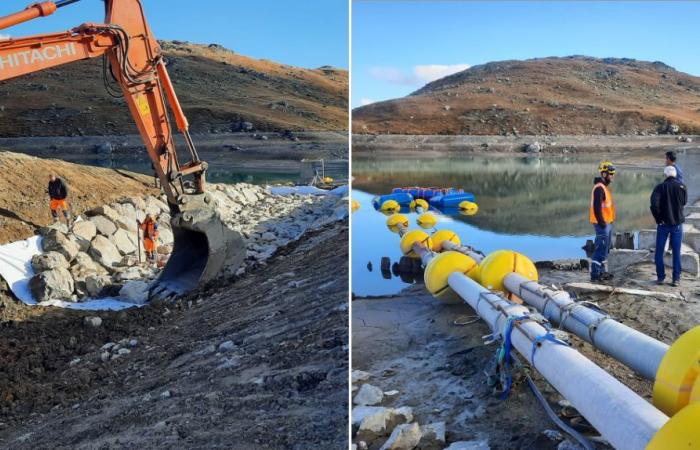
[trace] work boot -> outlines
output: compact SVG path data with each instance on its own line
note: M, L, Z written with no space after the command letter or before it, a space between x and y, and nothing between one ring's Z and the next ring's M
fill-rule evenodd
M662 279L659 280L658 278L656 281L656 285L662 285L664 284L664 280Z
M670 286L675 287L679 287L681 283L680 279L676 280L672 280L672 283L671 281Z
M603 281L611 281L614 277L614 275L612 273L608 272L604 272L600 274L600 280Z

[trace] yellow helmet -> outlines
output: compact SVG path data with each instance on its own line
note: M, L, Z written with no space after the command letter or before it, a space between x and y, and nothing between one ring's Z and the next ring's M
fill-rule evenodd
M598 169L600 173L605 172L606 172L612 175L616 173L616 169L612 162L608 161L602 161L600 164Z

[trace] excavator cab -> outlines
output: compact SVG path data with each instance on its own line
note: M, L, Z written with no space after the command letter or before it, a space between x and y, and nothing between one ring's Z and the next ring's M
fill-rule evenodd
M161 49L146 20L141 0L105 0L105 23L86 23L65 32L0 40L0 81L82 60L102 57L105 86L110 94L124 99L133 117L170 208L174 245L169 261L151 289L152 297L167 298L183 294L216 277L224 267L235 270L245 257L245 247L240 234L227 227L218 215L211 195L206 192L205 175L208 164L200 159L189 132L189 124L181 107L169 76ZM81 0L59 0L32 4L22 11L0 18L0 30L31 20L53 14L60 8L76 3ZM174 117L177 128L184 138L191 161L183 163L179 161L174 141L170 113Z

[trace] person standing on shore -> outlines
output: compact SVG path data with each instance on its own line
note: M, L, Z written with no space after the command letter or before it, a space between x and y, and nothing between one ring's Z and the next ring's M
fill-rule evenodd
M67 184L59 177L52 173L49 175L48 192L50 199L50 210L54 223L59 222L58 211L61 210L66 221L66 225L70 228L70 217L67 199L69 192Z
M676 153L672 151L669 151L665 153L666 160L665 162L667 167L672 166L676 169L676 179L679 183L684 184L683 172L680 167L676 164L677 157Z
M664 255L666 243L670 236L670 245L672 252L673 265L671 286L676 286L680 285L681 265L681 246L683 234L682 225L684 221L683 210L687 200L687 191L685 185L680 182L677 177L677 168L671 164L664 168L665 180L656 186L650 198L650 208L657 225L655 260L658 285L664 284L665 276Z
M599 166L600 177L596 177L591 195L591 201L589 211L589 219L595 230L594 252L592 257L591 270L591 281L595 282L611 280L614 276L606 270L605 264L612 242L613 223L615 219L616 212L614 203L612 193L609 187L616 173L616 167L609 161L602 161Z

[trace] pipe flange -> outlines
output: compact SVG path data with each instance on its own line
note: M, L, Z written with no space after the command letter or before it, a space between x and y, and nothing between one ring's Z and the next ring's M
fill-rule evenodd
M534 281L538 281L538 272L533 262L525 256L517 252L508 250L499 250L491 253L483 259L480 265L480 284L490 290L495 290L504 292L508 292L503 283L504 278L511 273L518 273L529 280Z
M645 450L691 449L700 448L700 435L697 428L700 415L700 403L695 403L685 407L669 419L653 437Z
M459 298L449 286L448 281L449 275L456 272L466 274L468 277L470 271L477 267L477 263L470 257L461 253L452 251L448 251L439 254L431 259L426 268L424 274L424 280L426 288L432 295L441 300L446 301L459 301Z
M458 235L454 232L450 230L445 229L439 230L432 234L432 250L435 252L443 252L443 242L451 242L457 245L461 245L461 241Z
M680 336L670 347L664 356L656 373L653 391L653 405L671 417L691 403L700 403L700 325Z

